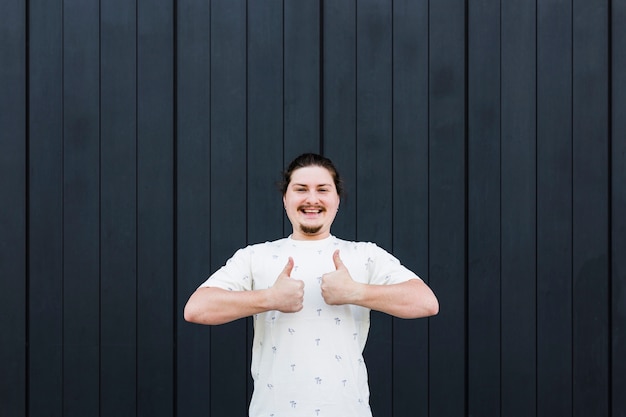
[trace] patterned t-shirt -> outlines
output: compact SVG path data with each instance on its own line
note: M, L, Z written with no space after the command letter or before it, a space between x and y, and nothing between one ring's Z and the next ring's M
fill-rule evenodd
M369 309L353 305L331 306L326 304L321 294L320 284L322 275L335 269L332 257L335 250L339 249L341 258L354 280L364 283L379 285L399 283L418 277L386 251L372 243L347 241L332 237L315 241L302 241L289 238L249 246L240 250L206 281L201 286L237 291L271 288L291 256L295 260L291 277L305 282L304 308L297 313L265 312L254 316L254 334L251 370L254 381L254 391L249 411L250 417L371 417L366 366L362 356L370 326Z

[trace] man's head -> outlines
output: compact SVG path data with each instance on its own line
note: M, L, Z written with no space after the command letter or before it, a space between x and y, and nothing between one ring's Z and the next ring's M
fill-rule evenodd
M292 161L284 172L281 187L285 209L293 227L293 239L310 240L321 239L330 236L330 228L337 212L341 196L343 192L343 185L340 177L332 161L320 155L308 153L301 155Z
M291 179L292 174L296 169L312 166L316 166L324 168L328 170L332 177L339 197L344 197L344 193L343 182L336 168L331 160L318 154L310 153L304 153L294 159L283 173L283 177L279 185L284 196Z

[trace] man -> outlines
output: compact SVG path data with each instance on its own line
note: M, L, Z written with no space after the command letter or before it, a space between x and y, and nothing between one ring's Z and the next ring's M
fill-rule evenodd
M288 238L249 246L240 250L194 292L185 307L185 320L210 325L216 325L253 315L255 329L251 370L254 381L254 391L250 407L250 417L294 417L298 416L371 417L366 367L362 355L369 329L369 311L376 310L401 318L419 318L438 314L438 300L428 286L390 254L372 243L343 241L331 235L331 226L338 210L343 189L339 174L330 160L317 154L303 154L294 160L284 173L282 187L284 207L294 230Z

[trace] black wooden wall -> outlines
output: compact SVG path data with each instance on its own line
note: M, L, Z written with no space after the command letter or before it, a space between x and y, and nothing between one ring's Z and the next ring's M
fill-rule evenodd
M251 328L246 320L211 329L183 322L181 309L193 289L240 246L282 236L289 231L274 184L284 164L302 151L323 152L334 160L347 180L348 193L333 232L342 238L374 241L390 250L431 284L440 300L441 314L429 320L403 321L375 314L367 352L375 417L530 416L626 416L626 26L626 0L101 0L13 0L0 3L0 416L212 416L245 417L251 388L248 368Z

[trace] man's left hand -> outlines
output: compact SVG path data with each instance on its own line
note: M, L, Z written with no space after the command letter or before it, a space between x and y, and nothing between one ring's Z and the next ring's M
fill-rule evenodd
M339 250L336 250L333 255L333 260L336 270L322 275L321 289L322 295L326 303L330 305L357 304L360 294L361 284L353 280L348 270L340 257Z

